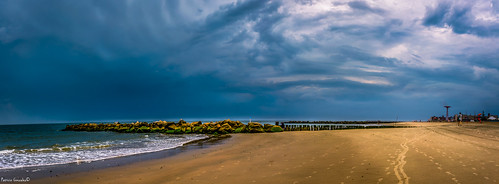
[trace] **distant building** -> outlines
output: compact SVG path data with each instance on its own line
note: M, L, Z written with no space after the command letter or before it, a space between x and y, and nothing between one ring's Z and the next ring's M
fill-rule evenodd
M498 115L491 115L489 112L486 116L482 111L481 115L476 115L478 114L473 115L469 114L463 114L463 121L466 122L477 122L481 120L484 121L499 121L499 119ZM443 116L433 116L427 121L432 122L442 122L447 121L445 115L441 115ZM458 121L458 114L453 115L455 116L450 116L449 119L450 122Z

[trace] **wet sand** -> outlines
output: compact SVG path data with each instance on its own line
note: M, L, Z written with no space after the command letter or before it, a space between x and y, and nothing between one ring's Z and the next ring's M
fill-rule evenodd
M497 183L499 179L499 123L467 124L460 128L453 123L401 123L401 125L419 126L414 128L360 129L346 130L289 132L260 134L236 134L222 144L203 149L190 150L170 157L135 163L123 166L102 169L31 181L31 183L196 183Z

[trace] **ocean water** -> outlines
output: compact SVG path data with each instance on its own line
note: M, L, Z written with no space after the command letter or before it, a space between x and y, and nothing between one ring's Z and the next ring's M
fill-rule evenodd
M50 165L72 163L80 163L144 153L154 152L181 146L186 143L195 140L206 138L206 135L196 135L192 134L184 135L168 135L156 133L127 133L105 132L85 132L61 131L67 124L38 124L34 125L0 125L0 170L25 167Z

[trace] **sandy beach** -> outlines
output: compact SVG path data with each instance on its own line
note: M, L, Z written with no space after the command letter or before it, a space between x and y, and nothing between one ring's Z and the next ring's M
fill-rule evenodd
M190 150L170 157L145 161L122 166L77 173L56 177L34 180L30 183L195 183L497 183L499 179L499 123L467 124L460 128L453 123L399 123L403 125L412 125L418 128L357 129L347 130L287 132L277 133L249 134L235 134L222 144L203 149Z

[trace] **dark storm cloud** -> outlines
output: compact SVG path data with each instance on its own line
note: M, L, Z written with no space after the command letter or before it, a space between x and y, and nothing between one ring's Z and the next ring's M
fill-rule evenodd
M439 3L435 8L427 7L427 11L423 21L423 24L427 26L433 26L431 25L438 26L444 26L444 24L445 16L450 12L451 8L451 4L449 3Z
M35 6L26 1L5 2L5 9L2 21L10 33L2 47L2 66L4 78L2 98L9 100L9 106L33 117L39 116L41 121L45 119L100 119L166 117L180 118L184 116L199 117L209 117L246 115L241 108L233 107L250 99L254 103L272 102L266 97L230 92L230 84L219 79L240 71L225 71L226 68L239 68L238 63L232 59L242 52L233 54L225 40L231 37L226 34L246 20L254 19L270 10L264 8L272 6L260 1L251 1L234 3L220 8L205 19L192 23L182 23L182 14L175 11L180 3L158 1L128 5L121 1L110 1L82 2L77 5L62 1L44 2ZM26 10L18 17L12 17L11 13ZM160 15L166 11L171 19ZM13 113L6 109L1 109L6 113ZM251 113L260 113L257 108ZM237 46L237 41L233 41L233 45Z
M229 2L207 1L121 1L115 0L74 2L53 0L37 1L0 1L0 123L43 122L53 121L182 118L241 118L256 117L267 118L356 119L393 119L398 113L402 117L424 119L440 108L442 101L453 102L455 98L464 98L456 103L462 105L474 103L473 107L483 107L479 102L497 102L499 98L494 92L497 88L497 57L494 45L486 49L471 45L461 45L469 51L437 45L443 54L427 52L432 43L421 43L428 35L421 35L425 27L441 27L450 26L455 33L476 35L493 39L497 36L496 24L475 20L470 7L440 1L436 6L427 5L422 25L412 23L418 18L401 16L384 4L369 3L362 1L338 2L304 1L242 1ZM498 110L494 103L489 103L486 108ZM436 67L428 67L423 64L435 64ZM411 103L414 107L404 108ZM452 95L445 94L452 90Z
M385 11L383 9L379 8L375 8L371 7L364 1L352 1L348 2L348 4L351 8L363 11L375 13L379 14L383 14Z
M454 4L450 1L448 2L443 2L439 3L436 7L427 7L427 11L425 16L423 19L423 25L428 26L437 26L439 27L450 26L455 33L460 34L473 34L484 37L495 37L499 36L499 23L496 21L492 23L485 23L474 20L476 19L471 12L472 8L472 4L468 4L462 5L458 4Z

